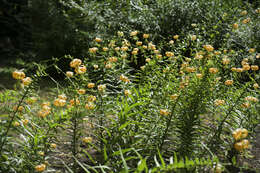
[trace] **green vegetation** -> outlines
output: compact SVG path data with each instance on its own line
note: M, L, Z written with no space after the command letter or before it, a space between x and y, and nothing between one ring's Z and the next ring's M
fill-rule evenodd
M245 160L252 159L251 144L255 140L257 127L259 123L259 81L260 37L258 32L260 24L260 9L256 9L257 2L251 4L238 0L228 1L180 0L78 1L35 0L24 6L29 14L35 14L28 20L24 20L24 25L31 25L31 47L30 52L20 49L21 60L16 60L16 69L3 67L3 71L17 80L14 89L0 90L0 172L70 172L74 173L87 172L180 172L228 172L259 171L257 165L250 164ZM42 82L46 88L49 84L48 90L42 91ZM28 60L35 62L27 64Z

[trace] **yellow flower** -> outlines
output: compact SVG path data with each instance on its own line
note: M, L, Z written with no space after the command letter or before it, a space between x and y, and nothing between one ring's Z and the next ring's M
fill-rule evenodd
M174 35L173 37L176 41L179 37L179 35Z
M145 70L145 66L141 66L140 68L143 72Z
M138 53L138 51L132 51L131 54L133 55L137 55Z
M118 31L117 34L117 35L121 37L125 35L124 34L122 31Z
M75 102L77 106L78 104L79 106L80 102L76 97L76 99L72 99L70 100L70 104L71 106L75 105Z
M156 54L159 54L161 52L158 50L154 50L155 55Z
M32 81L33 80L29 77L27 77L23 79L22 80L23 85L28 86Z
M130 34L130 36L136 36L138 33L138 31L132 31Z
M23 106L16 107L18 106L14 106L13 109L14 111L18 110L16 111L21 112L25 109L24 108Z
M146 58L145 60L146 62L150 62L152 60L150 58Z
M20 123L16 121L12 124L16 127L20 126Z
M157 59L161 59L162 57L162 55L160 54L158 54L156 55Z
M59 99L55 99L53 103L54 105L58 107L62 107L65 106L66 102L66 100L58 98Z
M120 76L120 80L127 83L127 82L131 82L130 81L127 77L122 74Z
M225 101L223 100L216 99L214 103L216 106L224 105L225 103Z
M42 151L40 151L37 153L41 156L44 156L46 154Z
M77 93L82 95L86 93L86 90L84 89L79 89L77 92Z
M142 42L141 41L137 41L136 44L137 46L141 46L142 44Z
M255 71L259 70L259 66L257 65L251 65L251 69L254 71Z
M216 74L218 71L218 69L216 68L209 68L209 72L213 74Z
M35 97L29 97L26 102L29 104L32 104L36 102L37 100L37 98Z
M102 42L102 39L100 38L95 38L95 41L98 43Z
M194 41L198 38L197 37L196 35L192 35L191 38L192 41Z
M122 54L121 57L123 59L127 58L127 54Z
M238 24L236 23L234 23L233 26L234 29L238 29Z
M85 107L87 110L92 110L96 107L95 106L92 102L90 102L86 104Z
M251 106L249 102L246 102L242 104L241 107L244 108L249 108Z
M48 110L39 110L41 111L37 111L39 112L37 113L39 117L45 118L43 117L46 117L49 113L50 115L50 111Z
M117 62L119 60L115 57L111 57L107 60L110 62Z
M50 146L51 148L56 149L57 145L55 143L51 143Z
M127 96L131 95L131 91L129 90L124 90L125 97L126 96Z
M229 86L233 84L233 80L226 80L225 83L225 85Z
M89 96L88 96L87 100L89 101L87 102L92 102L96 101L96 96L91 95Z
M83 66L77 66L79 67L75 68L75 72L78 74L82 74L86 72L87 68L86 70L86 66L82 65Z
M102 92L106 89L106 85L104 84L102 85L98 85L98 89L101 93Z
M171 100L176 100L177 99L179 95L178 94L174 94L170 96Z
M127 51L128 49L128 47L126 46L124 46L122 47L121 48L122 51Z
M249 147L249 141L246 139L245 139L241 141L242 143L243 149L248 149Z
M210 45L203 45L203 48L209 52L212 52L214 49L214 47Z
M58 98L61 99L66 100L67 98L68 97L64 94L62 94L58 95Z
M96 53L98 50L98 48L96 47L92 47L94 48L89 48L89 52L92 53Z
M165 116L169 115L170 112L166 109L161 109L160 111L160 115L164 115Z
M172 52L167 51L165 54L167 57L173 57L174 55L174 53Z
M103 51L105 51L105 52L109 50L108 47L103 47Z
M24 79L25 77L25 73L20 71L15 71L12 73L12 77L15 79Z
M120 47L118 47L114 48L115 51L119 51L120 49Z
M44 102L40 105L43 107L46 106L50 106L52 104L49 102Z
M94 66L93 64L94 69L98 69L99 67L99 66L95 64Z
M197 72L196 77L200 79L203 77L203 74L199 73L198 74Z
M241 139L242 133L242 129L238 128L240 129L237 129L234 131L232 133L233 138L237 141Z
M27 119L23 119L25 120L22 120L23 125L26 126L29 122L29 120Z
M149 34L143 34L143 38L145 39L149 38Z
M243 146L242 142L237 142L234 144L234 148L238 151L239 151L243 150Z
M174 40L170 40L169 43L170 44L174 44Z
M72 77L74 73L70 71L67 71L66 74L67 77Z
M255 89L259 88L259 86L256 82L253 86Z
M196 70L196 68L194 67L186 67L186 71L192 73L190 72L195 72Z
M70 67L75 68L81 65L82 63L83 62L79 59L73 59L70 63Z
M227 58L223 58L222 61L223 64L226 65L230 63L230 59Z
M42 164L35 166L35 170L38 172L42 172L46 169L46 165L45 164Z
M81 104L80 103L80 100L77 98L72 99L70 101L70 105L72 106L76 104L77 105Z
M95 87L95 83L88 83L87 87L90 88L94 88Z
M112 64L111 63L107 63L105 66L106 69L111 69L112 68Z
M248 130L244 128L240 129L241 131L241 138L246 138L248 135Z
M245 65L242 67L243 71L247 71L250 70L250 65Z
M251 19L249 18L245 19L241 22L244 24L245 24L249 23Z
M258 102L259 101L256 97L248 96L244 99L247 101Z
M236 68L236 72L240 72L240 73L244 71L243 68Z
M242 15L247 15L247 11L245 10L240 13Z
M92 137L85 137L81 140L85 143L92 143L93 140Z

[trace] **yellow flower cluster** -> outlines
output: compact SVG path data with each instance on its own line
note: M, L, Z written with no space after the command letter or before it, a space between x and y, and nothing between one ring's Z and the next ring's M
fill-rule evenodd
M81 66L82 62L80 59L73 59L70 63L70 67L75 68L75 71L77 74L81 74L85 73L87 69L86 70L86 66L82 65ZM73 72L68 71L67 73L66 71L66 76L71 77L73 76Z
M53 104L58 107L62 107L65 106L67 97L65 96L67 95L61 94L63 95L58 95L58 98L54 100Z
M232 135L235 140L234 148L238 151L241 151L248 148L249 146L249 141L246 139L244 139L248 136L248 132L247 129L241 128L239 128L232 132Z
M14 79L21 80L22 84L25 86L27 86L31 84L32 80L30 77L26 77L24 72L20 71L14 71L12 74L12 76Z
M37 115L38 113L38 116L43 118L50 114L51 109L50 106L49 108L50 104L49 102L45 102L41 105L41 109L42 110L38 111Z

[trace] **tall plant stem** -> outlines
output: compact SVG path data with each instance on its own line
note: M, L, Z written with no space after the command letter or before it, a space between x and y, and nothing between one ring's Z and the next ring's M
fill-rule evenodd
M30 87L27 87L25 92L20 100L19 100L17 108L15 110L11 116L11 120L10 120L6 130L4 134L3 133L3 138L4 138L2 142L1 141L0 151L0 155L2 152L3 146L5 145L7 137L8 134L10 129L11 129L12 124L15 118L19 108L19 105L20 107L22 103L29 91Z

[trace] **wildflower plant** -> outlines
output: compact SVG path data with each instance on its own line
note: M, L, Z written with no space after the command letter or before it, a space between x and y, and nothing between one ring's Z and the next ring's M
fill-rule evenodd
M140 172L173 171L186 171L195 172L212 170L219 172L226 169L224 165L241 166L233 162L240 157L249 155L250 142L253 138L259 119L259 79L258 54L257 50L249 49L241 61L237 62L242 56L240 51L232 49L226 45L216 47L210 39L206 39L198 32L203 26L186 35L175 33L157 42L153 38L153 34L135 30L127 32L118 31L116 36L108 40L99 37L95 37L88 48L86 57L73 57L67 54L60 60L56 59L54 66L65 82L56 81L43 70L42 66L38 65L39 69L34 77L27 77L23 71L14 71L12 76L21 82L22 86L19 91L1 93L1 102L11 102L11 108L8 104L4 105L7 116L1 122L1 169L5 171L18 172L22 170L41 172L55 170L75 172L85 171L104 172ZM40 97L34 84L42 75L56 82L56 86L47 97ZM58 61L68 62L66 70L57 66ZM230 26L235 33L239 28L238 24ZM250 19L246 18L244 24L250 23ZM201 27L195 24L190 27ZM243 11L242 16L248 15ZM59 164L63 168L56 168ZM246 75L247 80L243 80Z

